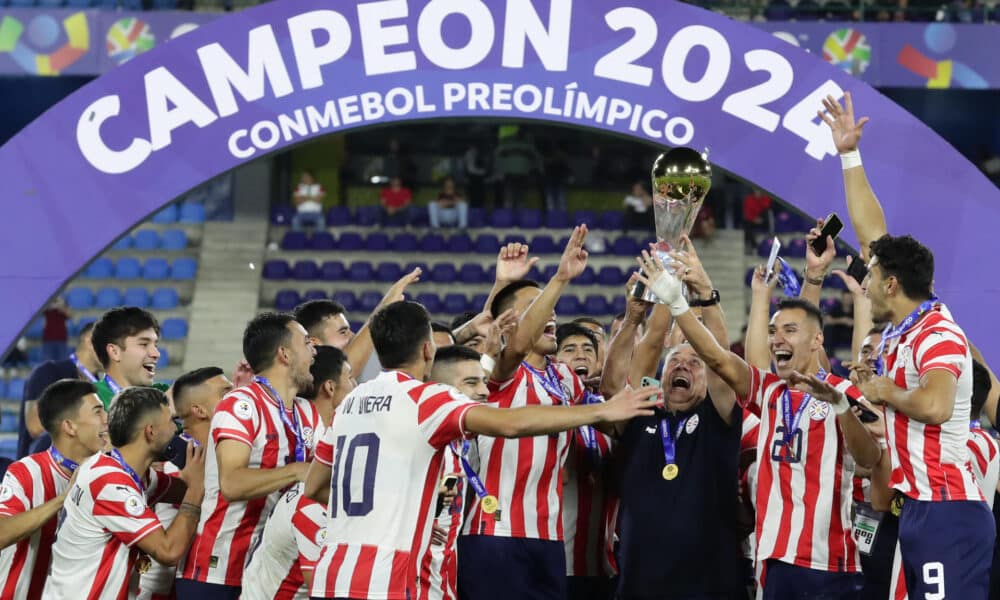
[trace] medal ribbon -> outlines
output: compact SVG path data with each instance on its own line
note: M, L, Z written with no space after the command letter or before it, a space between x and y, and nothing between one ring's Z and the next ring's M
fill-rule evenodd
M265 387L272 395L279 405L279 413L284 424L287 428L291 430L295 438L294 445L294 456L296 462L305 462L305 442L304 435L294 402L291 410L292 416L290 419L281 397L272 386L266 377L260 376L255 376L253 381Z
M113 449L110 454L111 457L116 460L125 471L133 480L135 482L141 493L145 493L144 486L140 477L125 461L118 449Z
M798 297L801 292L801 286L795 272L789 264L782 258L777 259L779 267L777 276L778 281L781 285L786 296L791 297Z
M981 428L981 423L979 419L971 419L969 425L970 430L982 429Z
M49 452L53 461L57 464L66 469L71 473L75 472L79 465L75 462L67 458L58 451L55 446L50 446Z
M783 423L784 427L783 436L783 440L786 447L789 447L799 426L802 417L812 398L810 394L805 394L802 401L794 415L792 415L792 403L790 391L786 386L782 398Z
M109 375L105 373L104 381L112 391L116 395L122 391L122 387Z
M598 441L596 431L593 426L585 425L578 428L585 447L590 455L593 465L598 465L601 458L601 450ZM583 404L593 404L601 402L600 397L587 390L585 392Z
M469 440L464 440L461 449L458 449L455 442L451 443L450 448L459 458L464 472L469 483L477 495L481 500L485 498L489 495L477 472L473 469L467 458L468 453L470 449L470 444Z
M561 379L558 374L552 361L546 356L546 366L544 374L526 362L522 363L540 382L545 390L552 396L556 398L563 404L568 403L568 399L560 383Z
M663 418L660 422L660 428L661 438L666 465L675 464L676 447L676 443L683 431L685 425L690 417L682 419L678 424L676 434L672 436L668 418Z
M86 368L78 358L75 352L70 354L69 359L73 362L77 369L88 381L93 383L98 381L98 379L90 370Z
M193 443L196 448L202 445L199 442L191 436L186 433L181 433L177 436L186 443L189 442Z
M922 315L930 310L939 302L939 298L935 295L922 303L895 327L890 323L883 331L881 339L877 350L875 362L875 371L878 376L884 375L885 368L883 354L888 342L892 339L900 336L908 330Z

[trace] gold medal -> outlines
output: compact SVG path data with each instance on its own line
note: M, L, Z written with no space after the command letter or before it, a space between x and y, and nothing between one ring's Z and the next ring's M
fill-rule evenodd
M481 507L484 513L491 514L495 513L498 508L498 500L495 496L489 495L481 499Z
M144 553L139 553L136 560L136 569L138 573L143 574L147 573L151 567L152 561L150 557Z
M672 480L676 478L679 473L679 469L676 464L671 463L665 466L662 471L662 477L666 480Z
M900 516L904 500L902 495L896 495L891 502L890 507L890 511L894 516L899 517Z

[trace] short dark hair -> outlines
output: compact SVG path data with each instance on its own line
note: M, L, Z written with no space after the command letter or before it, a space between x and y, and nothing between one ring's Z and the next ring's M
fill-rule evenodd
M992 382L989 371L985 365L976 360L973 360L972 367L971 419L978 419L981 412L992 389ZM991 420L994 417L990 415Z
M435 368L454 363L466 361L474 361L478 363L481 358L481 354L466 346L458 345L453 345L448 347L438 348L435 354L434 361Z
M210 366L193 370L183 374L174 381L172 388L173 399L176 407L182 403L186 402L186 392L191 388L196 387L204 383L210 379L224 374L223 368L214 366Z
M877 334L881 336L884 331L885 327L884 325L873 325L869 330L865 336L869 336Z
M397 301L383 308L373 315L369 327L373 345L382 367L386 369L398 368L414 359L422 344L428 340L430 333L430 317L426 309L421 304L410 301Z
M250 367L256 374L272 366L278 348L283 344L287 343L289 336L287 325L295 320L292 314L286 313L265 312L258 315L247 324L243 337L243 353Z
M297 306L294 310L293 314L295 319L312 335L314 328L321 324L323 320L328 317L346 313L345 307L338 302L327 299L321 299L308 301Z
M595 352L599 345L597 335L591 330L575 322L559 325L556 330L557 347L561 348L564 341L571 337L578 336L585 337L594 346Z
M459 316L454 317L450 324L451 330L453 331L458 329L474 318L477 314L470 311L468 311L457 315Z
M817 323L821 332L824 326L822 311L813 302L800 298L785 298L779 302L777 310L779 312L783 310L796 309L802 310Z
M166 395L156 388L144 386L138 386L125 389L118 395L111 407L108 417L108 428L109 436L112 446L119 447L126 445L134 440L138 432L140 423L148 414L160 411L161 407L168 406L168 401Z
M78 338L84 336L91 332L94 328L96 324L96 321L89 321L82 325L78 334Z
M106 368L110 360L107 350L107 345L112 343L123 348L126 338L151 328L159 335L160 331L159 323L153 315L144 309L132 306L114 308L104 313L94 326L91 344L100 363Z
M604 324L597 319L592 317L585 317L578 317L572 320L571 323L578 324L590 324L595 326L599 328L602 332L606 333L606 329Z
M500 290L494 297L490 305L490 311L493 316L497 317L513 305L515 295L519 290L530 287L538 289L540 286L537 282L527 279L522 279L512 282Z
M84 396L97 393L96 387L90 382L77 379L61 379L49 385L42 393L37 403L38 416L43 427L53 438L57 435L62 421L78 411Z
M455 343L455 338L451 328L444 324L437 321L431 321L432 332L437 333L447 333L451 337L452 343Z
M924 300L931 297L934 274L934 254L926 247L909 235L894 237L886 233L880 238L871 242L870 247L871 254L878 258L877 265L887 277L892 276L896 277L905 294L910 298L917 300Z
M300 391L300 396L309 400L314 400L321 385L327 380L339 381L347 358L343 351L335 347L321 345L315 347L316 352L314 361L310 368L313 379L313 384L309 389Z

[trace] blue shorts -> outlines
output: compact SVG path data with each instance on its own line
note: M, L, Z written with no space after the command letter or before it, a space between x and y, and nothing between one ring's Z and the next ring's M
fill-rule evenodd
M954 598L964 600L985 600L989 595L990 569L996 532L992 514L985 502L967 501L926 502L906 498L899 520L899 545L909 598Z
M544 540L478 535L458 537L458 592L460 600L567 600L567 582L564 543Z
M220 585L178 578L175 582L175 589L177 598L187 600L239 600L242 591L241 587Z
M763 600L856 600L864 584L863 576L859 573L845 573L815 570L770 559L765 562Z

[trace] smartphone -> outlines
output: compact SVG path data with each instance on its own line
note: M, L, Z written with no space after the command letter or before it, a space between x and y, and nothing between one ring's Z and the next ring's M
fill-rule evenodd
M859 420L864 423L868 423L877 421L879 417L877 415L861 405L860 403L848 397L848 401L851 406L857 406L861 407L861 413L859 417Z
M868 275L868 269L865 264L862 257L855 255L846 271L847 274L856 280L860 285Z
M826 250L827 244L826 239L828 236L835 240L843 228L843 224L836 213L831 213L824 221L820 236L811 242L810 246L818 257Z
M449 491L454 490L458 480L458 477L455 475L449 475L444 478L443 483L444 487Z

